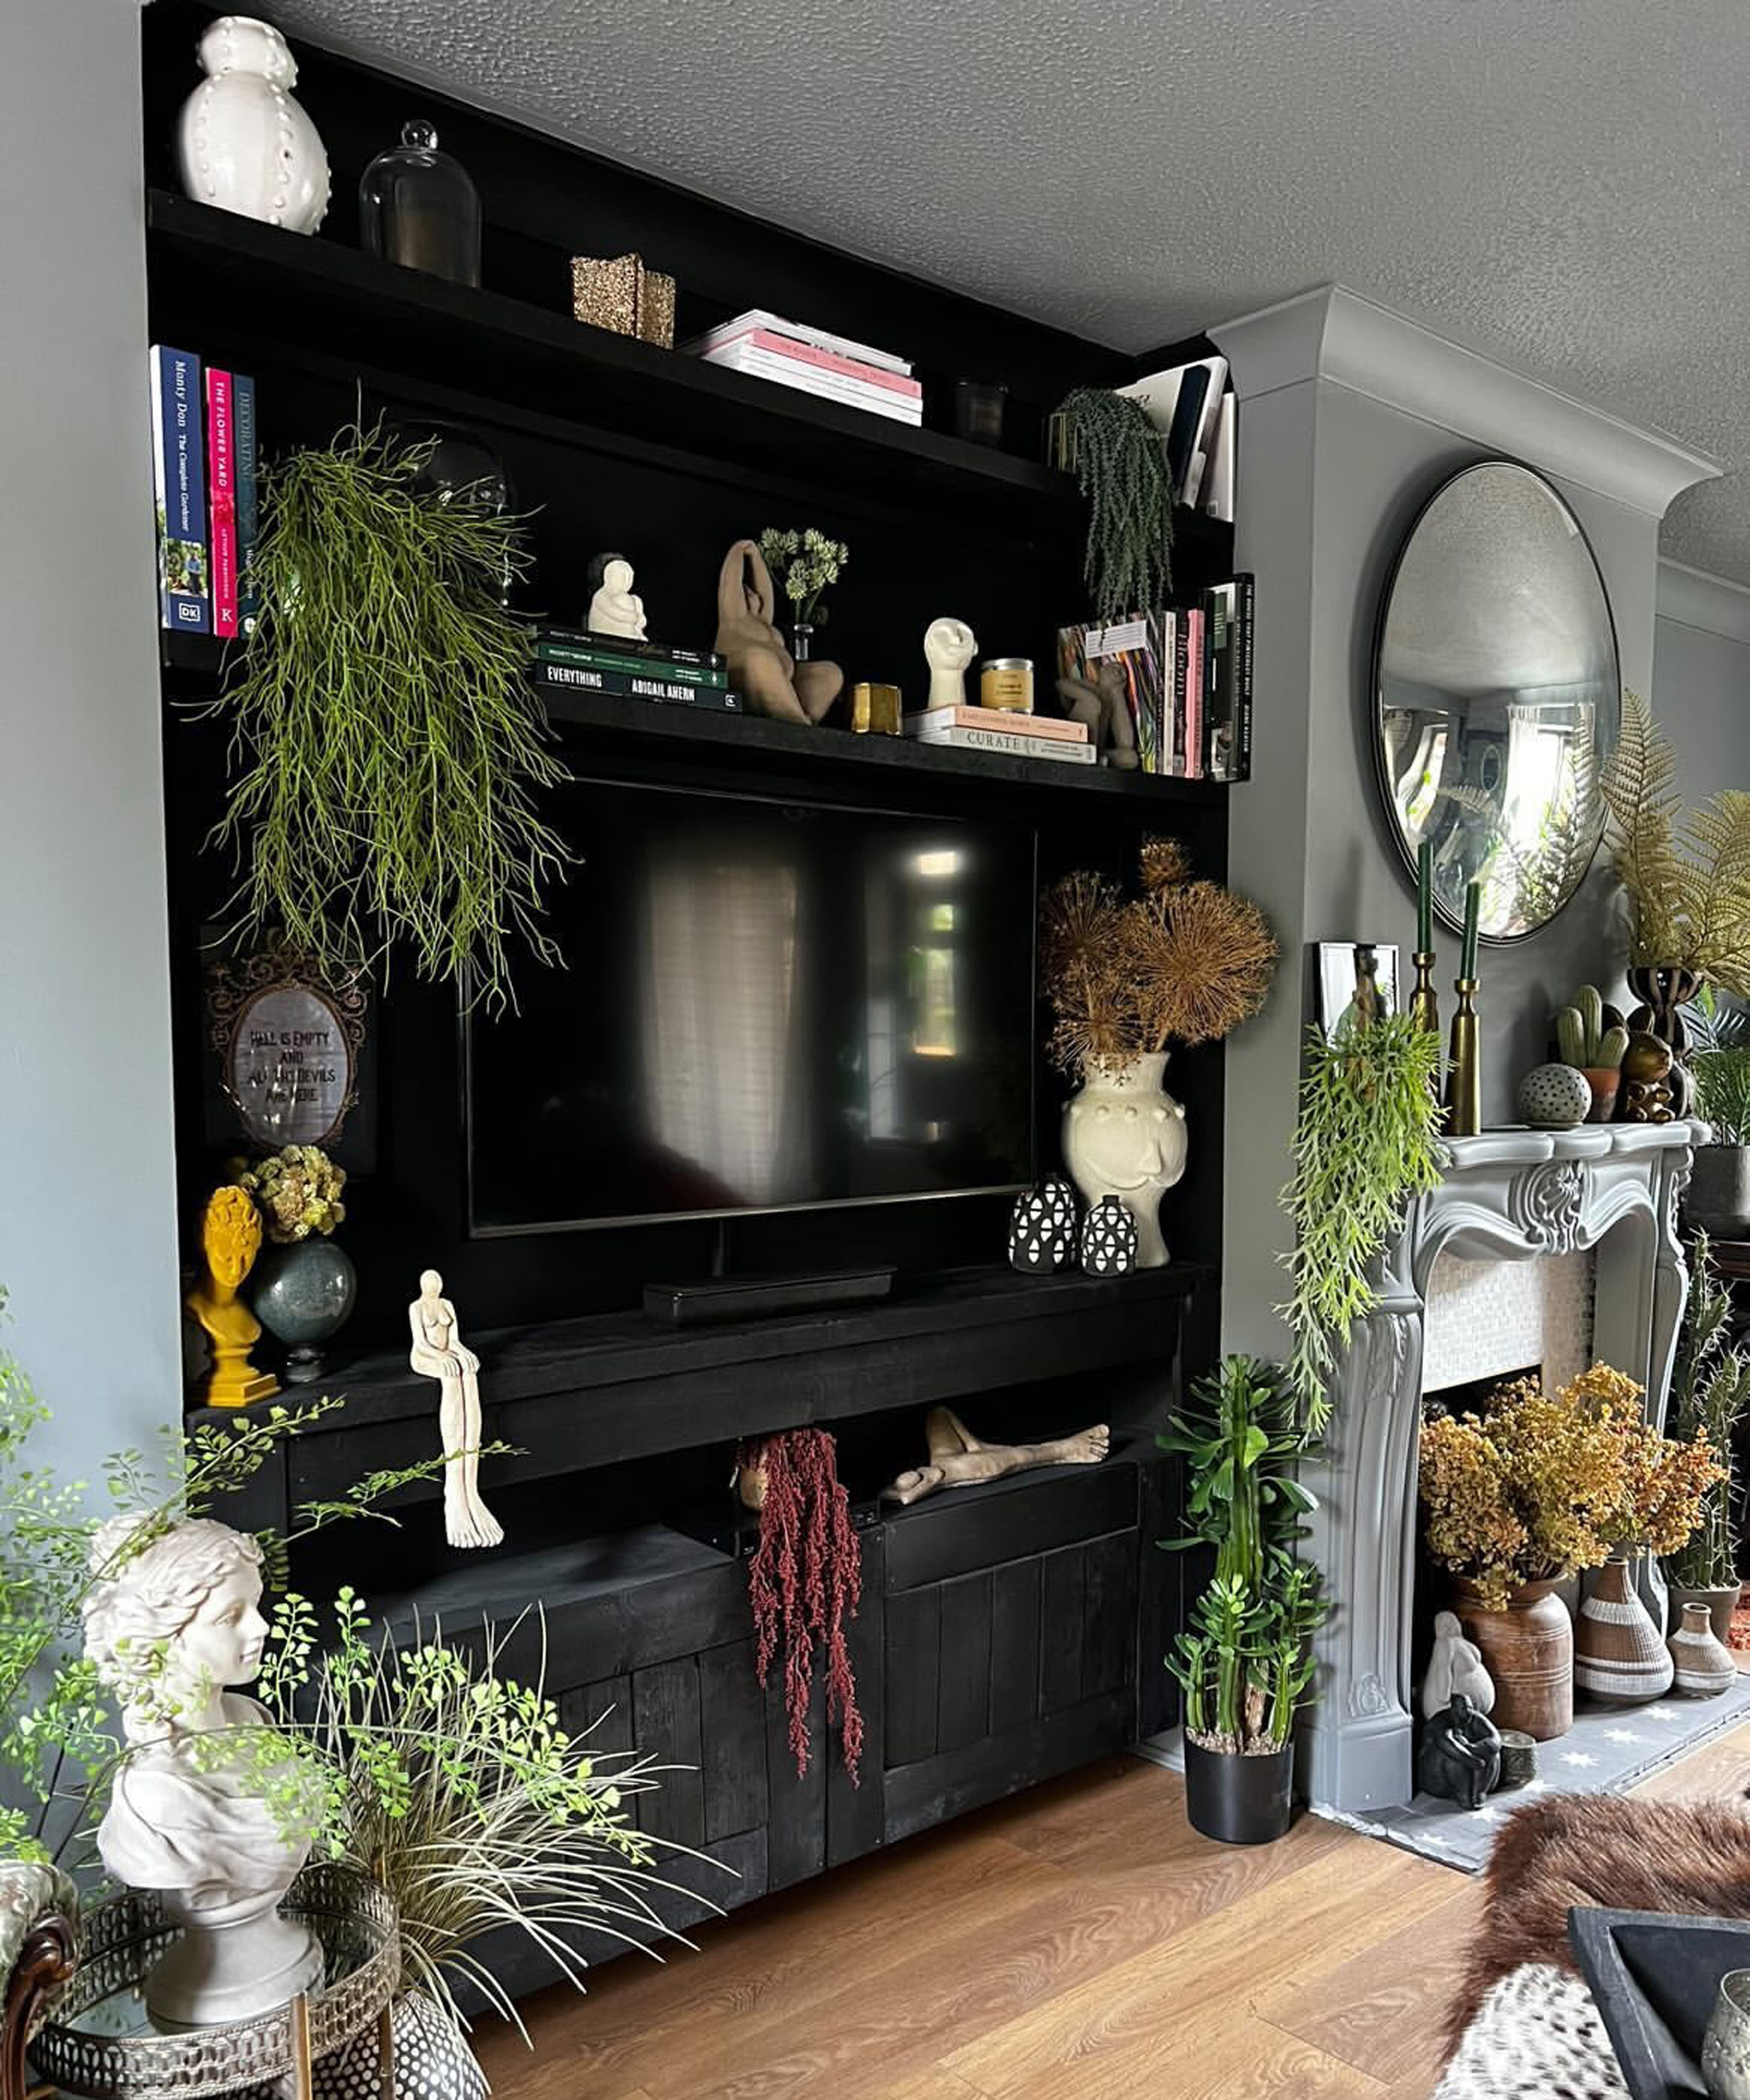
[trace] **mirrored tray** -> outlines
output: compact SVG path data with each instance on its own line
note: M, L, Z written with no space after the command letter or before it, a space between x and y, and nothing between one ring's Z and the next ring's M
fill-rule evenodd
M388 2005L399 1978L399 1929L394 1901L382 1887L348 1869L320 1864L301 1872L283 1906L284 1914L311 1927L326 1955L323 1984L306 1997L250 2020L178 2034L157 2033L146 2015L144 1979L177 1934L153 1895L134 1892L92 1908L80 1922L79 1968L30 2049L38 2078L84 2100L203 2100L203 2096L235 2094L299 2070L305 2087L309 2065L342 2048L369 2026Z

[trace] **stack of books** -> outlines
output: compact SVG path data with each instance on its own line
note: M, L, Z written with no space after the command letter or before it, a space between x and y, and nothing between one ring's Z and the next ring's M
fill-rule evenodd
M253 631L256 607L248 576L258 528L258 466L255 382L248 375L204 365L193 353L156 345L150 351L161 626L174 632L233 637Z
M1059 675L1096 683L1102 669L1116 662L1121 668L1142 770L1172 777L1234 782L1251 777L1255 579L1248 573L1213 585L1193 605L1172 607L1107 626L1080 625L1059 630Z
M891 353L778 317L763 310L750 310L682 346L685 351L711 363L760 377L914 426L921 424L922 388L909 363Z
M537 688L548 692L587 691L729 712L742 712L741 696L729 689L724 659L714 651L697 651L548 624L536 630L533 676Z
M904 719L904 734L930 746L972 750L1074 764L1093 764L1096 755L1083 723L970 705L958 705L907 715Z

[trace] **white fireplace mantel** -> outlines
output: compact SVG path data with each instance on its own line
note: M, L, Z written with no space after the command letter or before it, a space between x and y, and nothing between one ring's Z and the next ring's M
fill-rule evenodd
M1689 1176L1698 1126L1682 1123L1588 1126L1562 1133L1510 1128L1446 1141L1446 1171L1439 1185L1411 1203L1379 1267L1377 1305L1358 1325L1335 1385L1331 1429L1320 1460L1306 1475L1320 1501L1308 1551L1323 1570L1332 1611L1318 1642L1318 1701L1306 1732L1311 1799L1348 1812L1406 1803L1412 1789L1410 1637L1417 1549L1417 1466L1426 1299L1432 1270L1443 1251L1468 1260L1515 1260L1597 1250L1592 1353L1646 1385L1651 1417L1661 1423L1689 1283L1675 1215Z

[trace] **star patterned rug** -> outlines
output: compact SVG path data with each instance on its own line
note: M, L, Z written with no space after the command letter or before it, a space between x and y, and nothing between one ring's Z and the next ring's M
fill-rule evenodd
M1321 1808L1323 1816L1465 1872L1479 1872L1486 1863L1497 1830L1514 1807L1544 1792L1621 1792L1750 1718L1750 1672L1741 1671L1732 1689L1715 1699L1699 1701L1674 1696L1640 1707L1604 1706L1578 1702L1573 1728L1566 1736L1537 1746L1538 1774L1528 1786L1491 1796L1475 1813L1419 1792L1405 1808L1353 1815ZM1750 1758L1746 1758L1746 1783L1750 1786Z

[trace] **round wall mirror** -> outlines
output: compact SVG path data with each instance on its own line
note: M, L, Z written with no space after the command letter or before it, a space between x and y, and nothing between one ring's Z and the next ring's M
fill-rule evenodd
M1492 460L1460 471L1436 491L1410 528L1387 587L1376 647L1376 756L1390 824L1412 872L1421 842L1432 843L1434 906L1449 927L1461 926L1467 884L1480 881L1480 932L1494 942L1522 938L1546 924L1573 896L1592 860L1604 824L1597 777L1620 731L1620 682L1614 627L1600 571L1578 522L1551 485L1525 467Z

